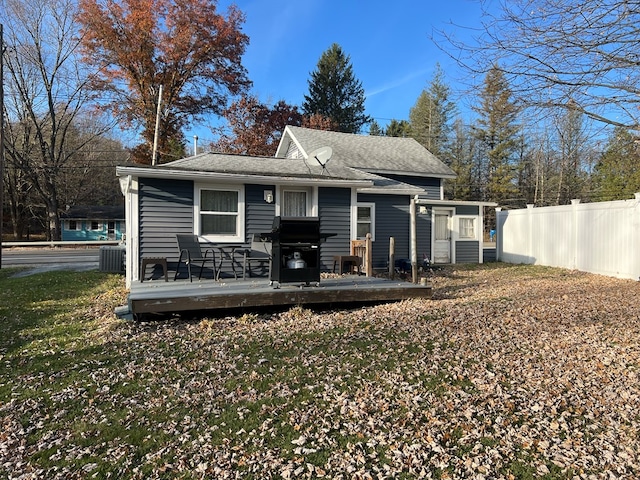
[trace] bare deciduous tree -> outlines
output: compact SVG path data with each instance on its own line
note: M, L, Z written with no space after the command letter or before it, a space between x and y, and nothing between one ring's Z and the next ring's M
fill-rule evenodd
M5 54L5 113L9 127L5 142L7 163L28 185L16 185L18 192L28 188L30 199L36 198L46 212L49 239L60 239L61 184L65 168L82 148L94 138L106 130L104 125L96 123L92 134L78 137L75 126L84 114L90 97L86 88L87 74L77 57L79 42L77 26L74 20L75 4L74 0L4 0L1 20L5 27L5 40L7 47Z
M531 106L573 108L591 118L613 125L637 129L640 124L640 54L638 50L638 39L640 35L640 10L638 3L625 0L604 0L596 2L578 2L570 0L502 0L497 14L486 1L483 26L473 42L461 41L450 31L441 31L434 38L437 44L471 72L484 73L497 63L507 77L515 95Z

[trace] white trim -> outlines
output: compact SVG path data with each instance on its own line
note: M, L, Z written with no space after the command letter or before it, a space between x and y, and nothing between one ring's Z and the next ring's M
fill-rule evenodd
M431 232L431 262L435 262L435 235L436 231L435 224L436 224L435 219L436 214L448 214L451 223L456 216L455 207L434 207L431 211L431 221L432 225ZM450 263L454 264L456 263L455 254L455 243L454 236L456 236L452 225L448 225L449 231L449 247Z
M194 183L194 234L210 242L236 242L245 243L245 189L244 185L226 185L199 183ZM205 235L201 233L200 204L200 195L203 190L206 191L233 191L238 193L238 209L236 219L236 235L212 235L214 234Z
M358 222L357 211L358 207L370 208L371 216L370 226L371 240L375 241L376 222L375 220L376 210L376 206L375 202L357 202L352 211L352 221L354 225L353 234L352 239L360 239L357 235L357 230Z
M462 215L454 217L457 218L457 225L458 227L457 232L457 236L459 241L478 241L478 227L477 223L478 217L477 215ZM473 236L467 237L462 235L462 220L471 220L473 223Z
M139 203L139 182L137 177L131 177L125 197L125 230L126 234L125 243L126 283L127 288L131 287L132 282L139 279L139 259L140 255L139 246L139 209L137 207Z

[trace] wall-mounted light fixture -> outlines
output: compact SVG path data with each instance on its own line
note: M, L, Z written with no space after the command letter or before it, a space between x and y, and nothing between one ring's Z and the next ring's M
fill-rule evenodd
M265 202L269 203L273 203L274 199L272 190L265 190L264 193L264 198Z

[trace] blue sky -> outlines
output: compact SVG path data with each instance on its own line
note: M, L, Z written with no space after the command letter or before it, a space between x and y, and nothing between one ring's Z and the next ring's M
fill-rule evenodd
M480 26L480 2L476 0L396 0L391 2L379 0L238 0L234 1L220 0L219 7L225 12L228 5L234 2L247 17L243 30L251 40L243 60L253 84L252 92L263 101L273 103L281 100L300 106L308 89L308 80L322 53L335 42L350 56L355 75L362 83L366 93L366 112L384 126L392 119L408 119L409 111L431 79L436 63L440 64L451 87L455 90L465 75L454 62L430 40L433 30L447 30L459 37L471 35L468 29L454 27L451 23L471 28ZM198 135L205 141L214 136L199 130Z

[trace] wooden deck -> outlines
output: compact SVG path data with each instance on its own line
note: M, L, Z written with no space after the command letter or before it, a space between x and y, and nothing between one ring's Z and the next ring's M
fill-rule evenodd
M296 284L283 284L277 289L269 285L268 279L264 278L257 279L216 281L209 279L189 281L169 281L159 280L136 282L131 286L128 305L118 315L136 317L148 313L175 313L189 311L216 311L237 308L245 309L255 307L301 305L339 304L344 303L394 301L412 298L430 298L432 291L431 286L417 285L404 281L354 275L347 275L342 277L322 279L319 285L303 286Z

